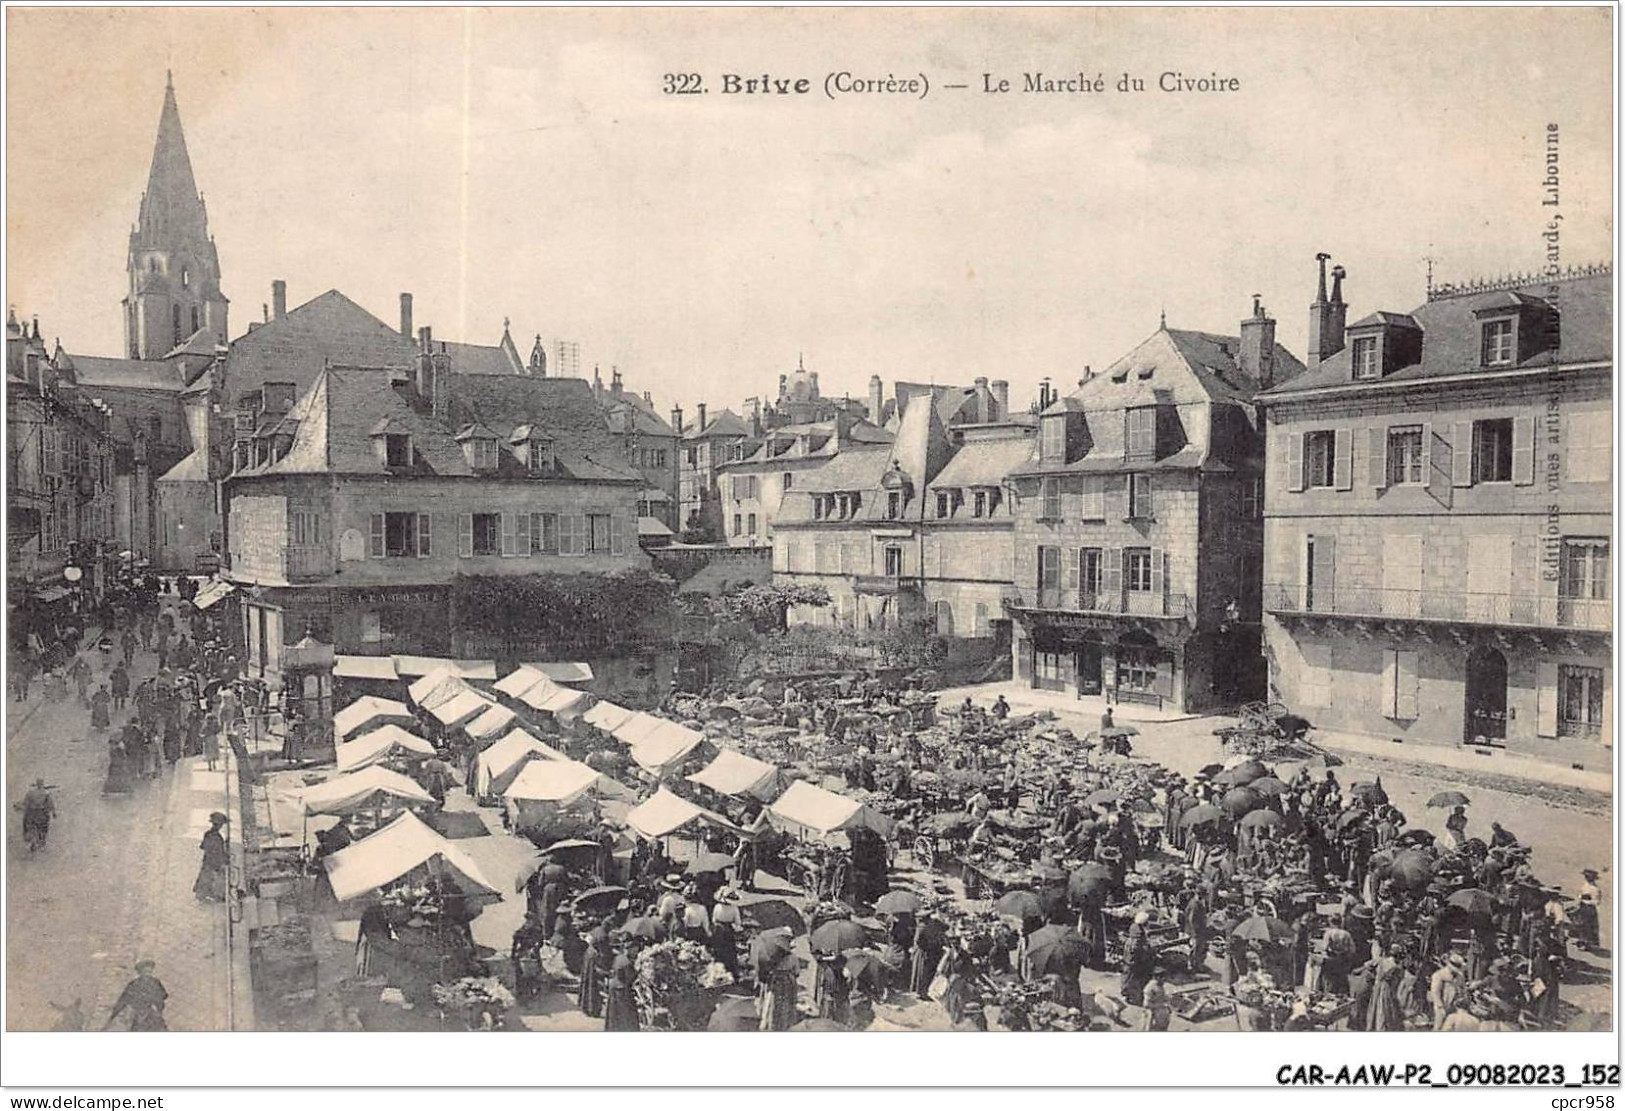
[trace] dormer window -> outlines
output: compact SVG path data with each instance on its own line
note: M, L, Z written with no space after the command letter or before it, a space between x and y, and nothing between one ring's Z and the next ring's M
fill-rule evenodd
M467 442L468 460L471 468L478 471L486 471L495 470L497 465L496 444L492 439L476 438Z
M895 520L901 518L902 504L902 494L898 491L892 491L887 493L886 514L887 519Z
M1374 380L1381 377L1380 355L1377 337L1363 337L1355 340L1352 346L1353 377L1358 380Z
M1153 405L1128 409L1126 413L1126 453L1130 456L1149 458L1154 458L1156 453L1156 424L1157 410Z
M1064 415L1043 417L1040 450L1040 458L1045 461L1064 461L1066 454L1066 419Z
M412 455L410 436L404 433L386 433L383 438L385 447L385 465L389 467L410 467Z
M539 439L528 442L527 466L530 474L537 475L551 473L555 467L555 455L552 441Z
M1510 365L1515 361L1514 322L1510 319L1502 319L1485 322L1482 326L1481 335L1482 366L1501 366Z

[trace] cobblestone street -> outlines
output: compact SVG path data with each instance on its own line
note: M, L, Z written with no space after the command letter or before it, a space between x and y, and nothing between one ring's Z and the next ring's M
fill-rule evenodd
M225 771L207 772L201 758L187 758L127 796L101 796L107 760L103 733L92 734L89 711L71 694L66 702L52 702L37 685L27 702L10 702L7 725L8 871L8 1029L49 1030L59 1019L58 1009L79 1001L91 1029L100 1028L139 957L150 957L169 993L166 1016L171 1030L230 1029L227 907L196 901L191 890L200 858L197 846L211 810L226 809ZM13 808L36 777L52 785L57 808L48 845L31 855L20 837L21 815ZM131 676L134 683L155 673L155 657L138 651ZM87 649L97 682L103 681L117 653L106 657ZM112 726L119 728L128 714L114 713Z

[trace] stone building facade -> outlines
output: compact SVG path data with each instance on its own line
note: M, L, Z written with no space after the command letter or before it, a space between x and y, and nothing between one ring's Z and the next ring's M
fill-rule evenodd
M1324 282L1311 313L1326 339L1323 362L1267 395L1271 460L1266 498L1265 621L1272 694L1323 727L1433 743L1480 741L1518 747L1562 737L1608 742L1611 717L1611 271L1598 269L1436 289L1410 314L1376 312L1343 329L1340 282L1327 297Z

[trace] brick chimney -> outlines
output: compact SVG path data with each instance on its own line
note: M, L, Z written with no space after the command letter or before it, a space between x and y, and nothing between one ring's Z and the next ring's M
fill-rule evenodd
M680 436L683 431L683 409L679 406L673 406L670 413L670 418L671 424L675 432Z
M413 294L403 291L400 295L400 334L410 340L413 335Z
M613 396L618 398L621 394L623 389L623 383L621 373L617 367L612 366L611 393Z
M1274 357L1276 321L1268 315L1261 302L1261 295L1253 294L1253 314L1240 325L1240 348L1237 360L1240 373L1255 383L1259 389L1269 389L1274 383L1275 372Z
M1345 345L1345 332L1347 309L1342 297L1341 284L1346 272L1342 266L1332 268L1333 285L1329 300L1327 292L1327 263L1332 256L1322 251L1315 256L1320 269L1317 297L1311 308L1307 358L1310 369L1342 350Z
M696 409L698 430L703 432L707 424L707 407L706 403L702 402L697 404Z
M1005 380L993 380L990 385L991 390L997 402L998 408L997 419L1002 420L1009 419L1009 382Z
M285 280L273 280L272 287L272 296L273 318L280 321L286 316L287 308L287 289Z
M883 385L881 378L877 375L872 375L869 384L868 418L872 424L881 424L884 400Z
M437 419L444 421L449 418L449 377L452 371L452 359L446 348L445 341L440 341L438 348L431 356L433 367L433 386L428 399L431 411Z

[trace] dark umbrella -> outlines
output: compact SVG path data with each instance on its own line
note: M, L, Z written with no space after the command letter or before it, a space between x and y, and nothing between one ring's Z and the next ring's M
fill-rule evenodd
M861 948L869 943L868 935L861 926L849 919L836 919L825 923L813 931L810 941L813 952L824 955L835 955L850 949Z
M686 874L693 876L708 874L719 874L736 864L734 857L728 854L706 851L702 851L684 867Z
M1044 909L1041 901L1035 893L1022 889L1016 889L1007 892L996 900L994 907L999 913L1020 920L1043 917Z
M1470 801L1466 795L1458 791L1451 790L1438 793L1433 796L1427 801L1426 806L1432 808L1463 806L1469 805Z
M834 1020L820 1017L812 1017L797 1023L789 1028L792 1032L821 1032L844 1031L846 1028Z
M620 929L629 937L651 940L658 939L661 924L657 918L646 916L629 919Z
M628 893L628 889L621 886L609 885L589 889L576 896L572 903L576 910L591 912L595 910L613 909Z
M1258 760L1247 760L1214 776L1214 782L1232 786L1241 786L1269 775L1269 769Z
M1067 892L1070 899L1077 903L1099 903L1108 894L1114 884L1114 877L1110 868L1098 862L1091 862L1074 871L1068 881Z
M1394 859L1388 870L1388 878L1398 887L1408 890L1413 890L1426 886L1433 874L1432 861L1428 855L1420 851L1412 849L1399 853Z
M742 917L754 928L765 931L777 929L784 930L793 936L805 933L808 927L800 912L783 899L769 899L742 906Z
M1233 818L1238 818L1263 805L1263 797L1244 787L1235 787L1224 795L1222 802L1225 811Z
M1259 809L1249 813L1241 820L1240 825L1244 828L1256 828L1280 826L1284 821L1281 815L1273 811L1265 809Z
M555 842L542 850L539 855L544 859L573 851L590 849L595 851L600 848L600 844L596 841L580 838L573 838Z
M1446 901L1448 906L1464 911L1469 915L1483 917L1491 914L1495 906L1495 897L1488 891L1476 887L1459 890L1451 894Z
M1031 934L1028 939L1027 957L1033 973L1040 976L1050 974L1075 975L1084 961L1087 951L1081 936L1071 928L1053 924L1042 927Z
M1247 789L1266 796L1278 796L1287 792L1289 788L1285 782L1273 776L1266 776L1252 781L1246 785Z
M1367 816L1364 812L1357 810L1346 810L1339 814L1334 823L1336 829L1341 832L1363 821Z
M1114 805L1121 800L1121 794L1116 789L1103 788L1094 791L1084 799L1084 804L1089 807Z
M1233 930L1231 936L1240 940L1252 942L1260 941L1273 942L1285 941L1293 937L1293 929L1279 918L1260 915L1252 915L1240 922Z
M722 722L736 720L741 716L739 710L733 706L723 705L712 706L707 715L708 720Z
M1389 798L1379 782L1363 782L1353 784L1349 790L1351 797L1364 801L1370 805L1387 804Z
M1225 812L1218 807L1208 804L1201 804L1186 812L1181 822L1186 828L1220 821L1226 817Z
M845 970L853 986L866 985L876 992L883 991L894 969L892 965L888 964L880 953L872 949L865 948L847 952L844 957Z
M787 960L793 959L793 937L786 928L774 928L763 932L753 938L748 953L751 965L755 969L758 979L765 980Z
M715 1032L738 1032L755 1031L759 1029L759 1018L754 999L747 997L730 997L722 1001L713 1012L707 1028Z
M1433 844L1436 839L1435 835L1426 829L1419 828L1406 831L1395 839L1395 844L1400 846L1424 848Z
M917 913L923 905L921 899L912 892L904 890L892 890L881 896L874 906L878 913L896 915Z
M1220 763L1206 765L1196 773L1196 778L1211 778L1225 771L1224 765Z

